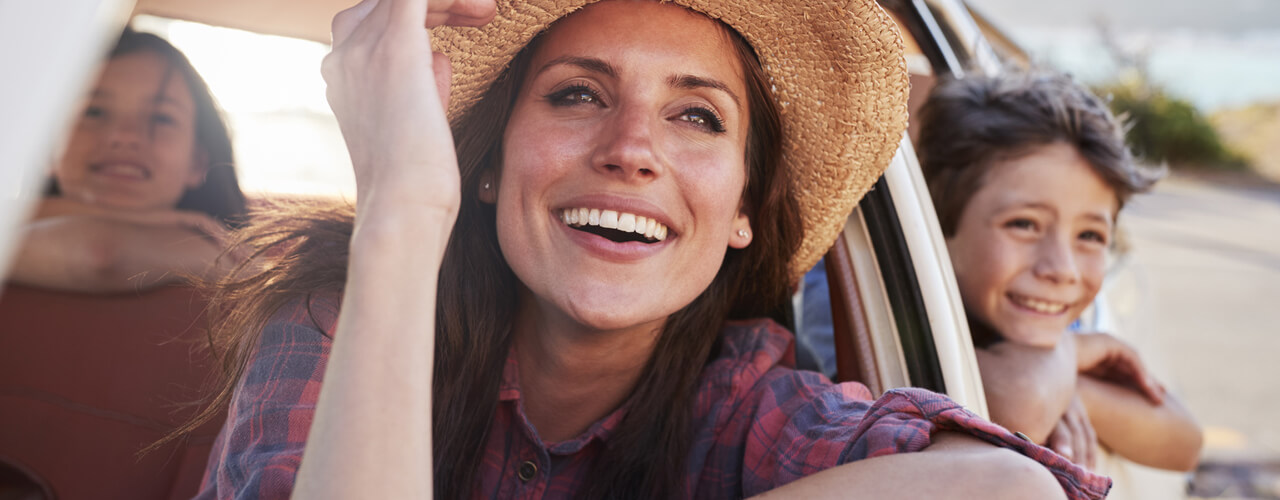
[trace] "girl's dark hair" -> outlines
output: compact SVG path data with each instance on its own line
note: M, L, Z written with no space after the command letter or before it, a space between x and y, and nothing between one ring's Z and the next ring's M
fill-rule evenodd
M1010 70L994 76L971 75L961 79L945 80L935 87L920 112L919 160L930 190L943 233L947 238L954 235L963 212L972 196L981 186L988 171L1000 162L1031 153L1037 148L1058 142L1074 147L1113 191L1121 208L1133 193L1146 191L1164 174L1164 170L1138 166L1124 141L1125 128L1102 100L1065 74L1042 71L1021 72Z
M753 50L737 33L725 28L743 68L748 89L749 125L744 203L754 226L754 242L744 250L729 249L714 282L689 305L670 316L626 406L627 413L608 442L603 445L579 497L591 499L646 499L684 496L685 464L692 439L692 404L700 373L714 354L726 318L757 317L789 299L788 263L804 238L798 205L790 188L788 173L781 166L783 135L781 116L768 80ZM433 402L436 497L444 499L469 498L497 406L497 394L510 344L519 282L505 261L498 245L495 207L478 199L481 184L501 167L503 133L539 37L526 46L474 107L452 123L461 177L461 207L445 252L438 288ZM215 331L210 338L220 356L225 376L211 406L177 433L188 431L213 417L229 403L263 325L275 310L296 297L343 289L354 210L348 203L334 206L277 206L255 216L242 235L259 256L281 255L266 270L217 287L212 302Z
M205 154L208 162L205 180L202 184L185 192L176 205L176 209L202 212L225 224L234 225L242 223L247 212L245 197L239 186L234 166L233 151L229 132L221 112L204 80L196 71L184 54L166 40L156 35L126 28L108 55L108 59L145 51L159 55L167 64L170 74L175 72L182 77L191 95L194 105L195 129L195 142ZM57 196L61 194L55 179L51 178L45 192L45 196Z

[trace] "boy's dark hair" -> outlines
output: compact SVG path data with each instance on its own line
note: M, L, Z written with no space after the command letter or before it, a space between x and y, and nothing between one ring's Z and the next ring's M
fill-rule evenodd
M945 80L935 87L920 112L921 126L918 155L945 237L954 236L962 213L973 194L981 187L987 171L998 162L1028 154L1037 148L1058 142L1073 146L1115 193L1120 208L1133 193L1146 191L1165 174L1165 169L1138 166L1124 140L1125 128L1101 99L1066 75L1044 71L1020 72L1009 71L995 76L972 75L962 79Z

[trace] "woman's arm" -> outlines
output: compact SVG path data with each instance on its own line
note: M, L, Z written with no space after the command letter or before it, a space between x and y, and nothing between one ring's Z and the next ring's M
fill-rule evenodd
M1054 349L1027 346L1007 341L999 343L986 349L977 349L976 353L992 421L1014 431L1021 431L1037 443L1045 443L1069 405L1075 389L1076 369L1075 346L1067 335Z
M108 292L146 289L183 280L185 276L197 275L212 278L220 269L214 265L222 251L221 244L198 232L178 225L147 225L94 216L63 216L35 220L27 226L8 279L15 282L36 287L85 292Z
M448 61L433 55L425 25L491 17L494 3L456 0L367 0L338 14L333 21L333 50L321 68L329 87L328 95L352 157L357 183L357 208L346 287L332 351L294 493L295 498L431 498L433 488L431 405L436 287L445 247L460 204L460 182L452 137L445 113L449 84ZM487 4L487 16L473 16L477 3Z
M1067 499L1062 488L1048 470L1034 461L1011 450L995 447L970 436L953 433L941 433L934 436L932 445L917 453L903 453L865 459L832 468L795 481L755 497L761 500L791 498L824 499L849 498L852 491L860 498L999 499Z
M1100 442L1116 453L1141 464L1171 470L1193 470L1197 464L1202 443L1202 433L1190 412L1151 375L1133 348L1114 336L1100 333L1079 333L1074 335L1078 346L1078 367L1080 371L1078 390Z

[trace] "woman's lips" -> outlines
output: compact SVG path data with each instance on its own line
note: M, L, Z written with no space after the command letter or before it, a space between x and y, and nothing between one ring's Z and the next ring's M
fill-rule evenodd
M604 209L579 207L559 210L561 221L568 226L576 228L594 226L607 229L611 229L624 233L632 233L643 236L644 240L652 242L665 240L669 232L668 227L655 219L630 213Z

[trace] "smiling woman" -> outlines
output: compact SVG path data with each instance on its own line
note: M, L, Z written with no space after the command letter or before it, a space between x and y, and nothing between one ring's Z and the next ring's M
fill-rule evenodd
M861 384L840 384L786 367L791 334L759 314L786 300L791 286L831 244L856 201L885 168L905 128L907 83L900 40L889 18L870 0L813 4L729 0L561 2L367 0L334 18L334 50L322 68L356 169L358 207L291 207L262 216L246 233L249 246L274 264L221 286L218 338L232 368L212 412L225 405L230 413L211 458L201 498L330 497L737 498L765 493L813 497L845 495L974 498L1100 498L1109 483L925 390L896 390L874 402Z

